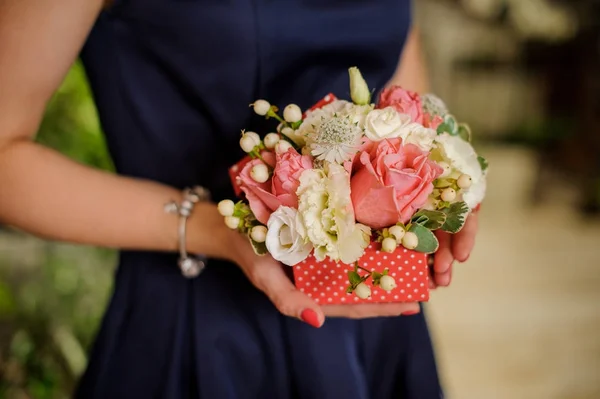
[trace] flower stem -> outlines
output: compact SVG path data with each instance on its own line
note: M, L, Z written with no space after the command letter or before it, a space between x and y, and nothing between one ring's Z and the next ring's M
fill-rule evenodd
M369 270L360 266L357 263L357 268L367 272L370 275L372 272Z
M267 117L271 117L276 119L277 120L281 123L283 123L287 125L287 121L286 123L276 112L274 112L273 108L270 108L267 114Z

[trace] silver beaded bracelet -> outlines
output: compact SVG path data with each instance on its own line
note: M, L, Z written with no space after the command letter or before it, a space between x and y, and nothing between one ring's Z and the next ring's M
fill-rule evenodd
M179 253L180 255L178 264L183 276L187 278L193 278L198 276L205 268L207 259L203 256L197 255L188 255L186 248L186 229L187 221L193 210L196 203L210 201L210 194L208 190L202 187L197 186L192 188L186 188L183 192L183 199L180 204L174 201L167 203L164 208L165 212L179 215L178 235Z

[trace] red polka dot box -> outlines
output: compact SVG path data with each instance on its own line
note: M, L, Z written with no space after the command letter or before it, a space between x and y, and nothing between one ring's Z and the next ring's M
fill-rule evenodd
M368 279L365 283L371 289L371 296L363 300L353 293L346 293L349 284L348 279L348 272L355 271L355 266L341 263L335 263L327 258L319 263L312 255L304 261L292 267L296 287L322 305L331 304L386 303L395 302L426 302L429 298L429 277L427 259L427 254L408 250L400 246L393 253L381 252L379 243L373 242L358 261L360 268L356 271L361 277L371 272L383 273L387 269L387 274L395 279L396 287L388 291L372 285L372 279Z

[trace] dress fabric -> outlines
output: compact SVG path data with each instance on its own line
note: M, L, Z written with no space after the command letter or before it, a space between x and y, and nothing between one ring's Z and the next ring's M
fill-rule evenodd
M155 180L180 188L198 184L210 189L215 200L234 197L226 169L243 155L238 144L241 128L266 133L275 129L274 121L265 121L248 107L255 99L264 98L282 108L291 101L306 109L330 92L349 99L347 67L358 66L373 89L381 90L395 70L410 26L410 0L117 0L97 21L81 53L95 98L109 148L119 174ZM429 332L423 315L362 320L328 319L322 329L315 329L299 321L280 315L267 298L252 286L236 266L213 260L197 279L184 279L177 267L177 254L125 251L121 254L112 297L92 351L90 362L76 392L77 398L98 399L143 398L260 399L385 399L389 398L434 399L442 398Z

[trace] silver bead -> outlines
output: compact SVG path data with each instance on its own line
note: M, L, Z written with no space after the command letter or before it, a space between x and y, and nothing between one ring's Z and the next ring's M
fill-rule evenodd
M181 208L186 209L190 209L194 206L193 205L192 201L185 199L187 200L183 200L180 206Z
M187 278L194 278L198 276L202 272L205 267L205 263L201 260L188 257L189 258L180 259L179 266L183 276Z
M164 207L164 211L167 213L179 213L179 209L178 205L174 202L168 202Z

